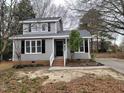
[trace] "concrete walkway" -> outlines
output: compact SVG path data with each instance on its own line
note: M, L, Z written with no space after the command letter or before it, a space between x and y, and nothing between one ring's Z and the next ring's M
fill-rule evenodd
M106 66L108 66L119 72L124 74L124 60L120 59L110 58L98 58L100 59L96 59L96 61L101 63L105 65Z

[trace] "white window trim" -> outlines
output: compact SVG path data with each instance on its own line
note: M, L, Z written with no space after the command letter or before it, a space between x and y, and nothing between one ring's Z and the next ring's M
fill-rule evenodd
M40 32L49 32L48 29L48 23L32 23L31 30L31 32L35 32L33 33ZM45 30L42 30L42 26L43 24L47 25L45 26ZM38 28L38 24L40 24L40 28ZM32 27L35 26L37 27Z
M39 40L25 40L25 54L41 54L42 52L42 39L37 39ZM30 43L30 53L27 53L26 50L26 42L29 41ZM41 52L37 52L37 41L40 41L41 43ZM32 47L31 42L34 41L35 41L35 53L32 53Z
M83 51L80 51L80 46L77 52L74 53L85 53L85 40L83 40Z
M45 28L46 30L43 30L41 29L41 32L48 32L48 23L41 23L42 25L41 26L42 26L43 24L45 24L46 26ZM42 28L42 27L41 28Z

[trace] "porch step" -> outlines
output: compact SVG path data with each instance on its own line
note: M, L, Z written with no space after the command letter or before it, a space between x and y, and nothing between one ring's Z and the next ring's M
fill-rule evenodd
M53 66L64 66L64 58L62 57L59 57L55 58L54 63L53 61Z

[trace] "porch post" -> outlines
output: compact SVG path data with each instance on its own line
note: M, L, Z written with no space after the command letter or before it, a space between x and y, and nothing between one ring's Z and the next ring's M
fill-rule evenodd
M15 48L14 39L13 41L13 48L12 57L12 61L14 61L14 60Z
M65 59L64 66L66 66L67 54L67 37L65 40L65 51L66 55L65 53Z
M90 39L88 39L88 51L89 57L91 60L90 49Z
M53 50L52 48L53 52L54 56L55 56L54 49L54 37L52 40L52 46Z

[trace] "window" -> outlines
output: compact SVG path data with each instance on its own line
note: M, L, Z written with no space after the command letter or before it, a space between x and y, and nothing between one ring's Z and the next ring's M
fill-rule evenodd
M30 54L37 53L41 53L42 51L42 40L26 40L25 42L26 46L25 44L26 49L25 47L25 53Z
M26 41L26 53L30 53L30 41Z
M42 24L42 31L46 31L46 24Z
M42 30L43 31L48 31L48 23L43 23L41 24Z
M41 41L37 41L37 52L41 52Z
M80 46L80 52L83 52L84 50L84 42L82 42Z
M31 45L32 51L30 52L35 53L36 51L36 46L35 41L31 41Z
M84 43L84 39L81 43L80 47L77 52L84 52L84 47L85 49L84 45L85 41Z
M37 24L36 23L32 23L31 26L31 28L32 32L36 32L37 30Z

